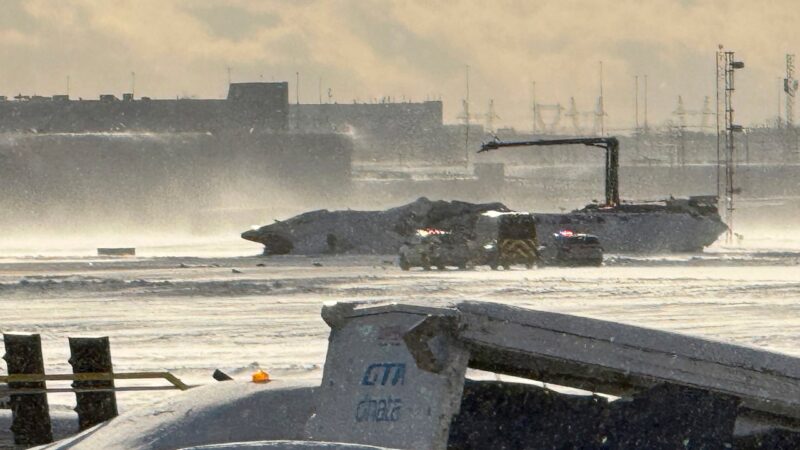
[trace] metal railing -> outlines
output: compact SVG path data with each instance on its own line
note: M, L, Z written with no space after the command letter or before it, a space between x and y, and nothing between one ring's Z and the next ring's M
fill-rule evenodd
M6 352L3 357L7 367L7 375L0 377L0 403L13 410L11 428L16 446L32 446L46 444L53 441L51 421L49 413L48 394L69 393L75 394L79 428L85 430L118 416L116 393L130 391L186 390L194 386L188 386L170 372L115 372L113 368L109 341L108 337L68 337L70 352L69 364L74 368L72 374L45 374L40 334L15 334L3 333L3 339ZM115 386L116 380L165 380L169 385L157 383L142 383L138 386ZM72 382L69 386L48 387L47 382Z
M50 388L11 388L0 386L0 396L26 394L105 392L147 391L179 389L183 391L195 387L186 384L170 372L129 372L125 373L89 373L67 374L13 374L5 376L0 376L0 383L59 381L102 381L125 380L154 379L163 379L170 383L170 386L138 386L120 387Z

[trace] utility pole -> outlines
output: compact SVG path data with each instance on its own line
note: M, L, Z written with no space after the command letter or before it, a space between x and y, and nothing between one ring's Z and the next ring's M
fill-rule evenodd
M537 112L538 114L537 108L536 87L536 83L534 80L532 83L532 111L533 115L532 132L535 135L537 132Z
M470 121L470 115L469 106L470 100L469 77L469 65L466 65L466 97L464 103L465 136L465 163L468 167L469 159L469 143Z
M635 140L635 150L637 161L641 156L641 150L640 146L641 142L641 134L639 118L639 76L635 74L634 79L634 94L635 108L634 107L635 122L634 134Z
M638 135L639 129L639 90L638 75L634 76L635 86L635 93L634 97L635 103L634 111L635 115L635 126L634 130Z
M599 60L599 89L600 93L598 107L598 112L600 115L599 119L600 125L600 134L601 136L605 135L604 122L605 111L604 109L603 86L603 62Z
M299 105L299 92L300 76L299 72L300 71L296 72L296 87L295 85L296 91L296 104Z
M644 126L643 124L644 133L647 134L649 130L648 127L648 76L646 73L644 76Z
M134 97L135 97L135 89L136 75L134 71L131 71L131 96Z

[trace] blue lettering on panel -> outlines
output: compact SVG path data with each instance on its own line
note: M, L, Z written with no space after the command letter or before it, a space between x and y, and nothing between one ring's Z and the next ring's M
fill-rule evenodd
M384 386L391 381L391 386L404 385L406 367L406 363L375 363L368 366L362 378L361 384L367 386L373 386L377 384Z

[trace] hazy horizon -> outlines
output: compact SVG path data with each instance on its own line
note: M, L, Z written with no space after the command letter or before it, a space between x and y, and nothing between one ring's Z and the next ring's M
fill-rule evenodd
M3 0L4 14L0 19L0 53L6 69L0 71L0 95L66 93L68 76L71 97L97 98L98 94L131 92L134 71L136 96L219 98L225 95L230 66L232 81L289 81L291 103L295 102L296 72L300 73L299 102L316 103L320 99L346 103L392 97L396 100L443 99L446 122L457 122L465 92L465 67L470 66L471 111L478 115L486 112L489 99L494 99L498 124L530 128L531 82L536 81L538 102L567 106L574 95L579 111L592 112L599 93L599 61L603 60L607 129L629 129L634 121L634 76L640 75L640 123L643 119L643 76L649 75L649 120L652 125L671 118L681 94L686 110L701 110L704 96L714 96L714 54L719 43L746 62L746 68L738 72L735 99L738 121L746 125L776 120L786 55L800 45L799 12L787 1L764 4L740 1L625 1L497 2L347 1L224 1L218 0L127 1L67 0L59 2Z

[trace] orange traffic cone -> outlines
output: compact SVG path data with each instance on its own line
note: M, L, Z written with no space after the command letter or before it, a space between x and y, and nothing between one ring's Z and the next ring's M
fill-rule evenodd
M265 383L270 381L270 377L268 373L263 370L259 369L259 370L253 373L252 376L252 382L257 383Z

